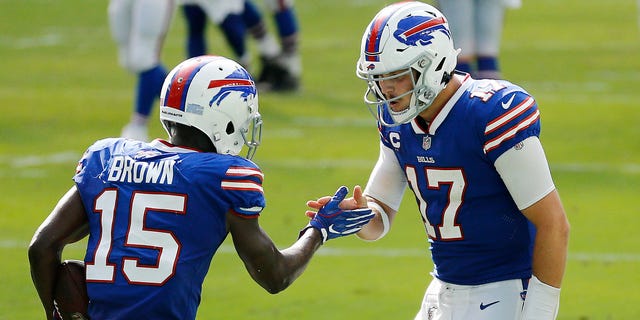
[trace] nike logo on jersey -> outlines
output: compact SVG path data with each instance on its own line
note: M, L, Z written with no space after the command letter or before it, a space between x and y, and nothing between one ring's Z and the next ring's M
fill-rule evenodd
M485 310L487 308L500 302L501 301L496 301L486 304L481 303L480 306L480 310Z
M501 104L503 109L508 109L511 105L514 99L515 95L514 93L511 97L506 103L502 102Z

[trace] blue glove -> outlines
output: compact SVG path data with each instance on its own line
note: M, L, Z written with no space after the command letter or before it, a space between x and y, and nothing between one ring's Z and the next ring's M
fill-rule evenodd
M323 243L330 239L352 234L357 232L375 216L371 209L367 208L360 208L352 210L343 210L339 208L339 204L345 198L348 193L348 188L342 185L336 192L330 201L322 207L310 222L309 226L317 229L321 232L323 239Z

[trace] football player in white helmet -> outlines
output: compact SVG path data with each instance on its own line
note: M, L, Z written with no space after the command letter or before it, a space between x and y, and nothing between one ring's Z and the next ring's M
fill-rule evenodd
M466 73L455 71L457 54L448 21L434 6L415 1L396 3L383 8L365 29L356 70L357 75L368 83L364 99L379 122L380 154L364 191L356 190L354 197L344 200L345 208L370 207L377 216L358 233L359 238L372 241L379 239L389 231L398 211L407 186L413 192L430 246L434 266L433 277L415 319L488 320L555 319L559 306L560 288L565 269L569 232L569 224L551 175L540 140L540 112L533 97L522 88L504 80L475 79ZM311 209L306 213L311 217L330 197L307 202Z
M129 123L122 129L121 136L143 141L148 141L148 119L157 100L167 71L160 59L162 47L175 10L175 0L110 0L108 8L109 25L111 33L118 47L118 60L121 66L137 76L137 84L135 90L133 111Z
M349 191L343 186L298 235L298 241L280 251L257 222L265 206L263 187L264 174L256 164L238 155L246 145L250 158L260 143L261 123L256 86L250 74L236 62L219 56L202 56L187 60L175 67L168 75L162 89L160 118L169 136L169 140L157 139L149 143L123 138L102 139L89 147L78 164L74 178L75 183L37 230L29 247L31 274L48 319L54 319L54 286L64 247L89 235L85 257L87 294L89 298L88 317L94 319L195 319L203 283L214 254L230 233L236 250L253 279L271 294L286 288L301 275L317 249L328 240L356 233L374 216L370 209L343 210L338 206Z

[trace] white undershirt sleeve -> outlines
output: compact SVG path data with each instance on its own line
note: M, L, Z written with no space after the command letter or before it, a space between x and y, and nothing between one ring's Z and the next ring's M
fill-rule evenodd
M407 186L407 181L404 173L398 162L393 151L380 142L380 151L379 158L371 173L363 194L373 197L382 202L397 212Z
M537 137L533 136L526 139L512 148L503 153L495 162L495 166L520 211L525 209L541 199L555 189L546 157L540 141Z

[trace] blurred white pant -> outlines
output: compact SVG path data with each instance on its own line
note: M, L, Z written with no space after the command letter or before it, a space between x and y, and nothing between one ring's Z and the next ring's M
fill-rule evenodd
M478 56L493 57L498 56L500 48L503 26L505 10L506 9L504 0L440 0L438 3L443 14L447 17L454 41L455 48L462 48L460 56L466 59Z
M422 302L421 308L414 320L510 320L519 319L524 302L523 297L523 280L509 280L474 286L453 285L434 278L428 288Z
M160 52L174 13L175 5L174 0L110 0L108 11L109 24L111 33L118 46L118 53L119 63L126 69L134 73L145 71L159 64Z

